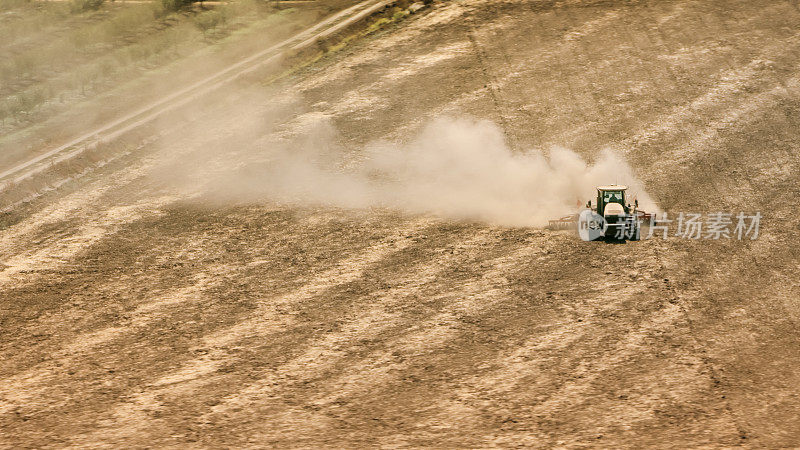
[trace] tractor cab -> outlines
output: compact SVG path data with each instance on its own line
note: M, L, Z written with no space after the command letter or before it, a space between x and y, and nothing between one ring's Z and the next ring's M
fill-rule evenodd
M601 186L597 187L597 213L602 216L605 216L606 208L609 204L615 203L621 206L625 214L630 212L626 202L626 195L627 186L619 185L610 185L606 186ZM619 211L618 207L613 207L612 210Z

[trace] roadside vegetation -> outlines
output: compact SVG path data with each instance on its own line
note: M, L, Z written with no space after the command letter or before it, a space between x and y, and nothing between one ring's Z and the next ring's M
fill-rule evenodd
M266 79L266 83L273 82L295 74L328 56L338 52L347 47L353 42L368 35L375 33L390 24L398 22L417 11L431 4L434 0L425 0L420 2L412 0L401 1L368 19L365 25L359 25L351 29L327 38L316 40L316 46L309 52L302 52L292 55L293 64L285 70Z
M117 3L100 0L76 0L47 2L24 0L0 0L0 125L0 135L12 131L66 109L72 104L110 89L147 71L161 67L220 41L240 29L248 27L270 27L286 21L292 9L274 9L267 0L242 0L212 7L189 3L185 0L159 0L148 3Z

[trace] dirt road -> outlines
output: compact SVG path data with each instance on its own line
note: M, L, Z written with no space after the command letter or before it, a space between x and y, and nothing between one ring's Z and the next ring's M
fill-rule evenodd
M2 446L419 446L658 446L662 447L797 446L799 441L800 292L798 230L800 90L800 7L789 1L463 1L442 2L309 68L289 84L231 100L238 106L191 132L180 126L142 154L131 155L36 201L0 234L0 355L0 442ZM515 150L561 144L592 160L604 146L624 154L664 210L672 212L759 211L764 215L758 240L654 239L618 245L584 242L565 232L458 222L385 210L349 211L323 207L297 208L263 201L220 204L192 186L210 172L260 156L248 150L274 137L304 136L312 119L326 116L352 151L375 139L407 140L432 118L443 115L483 117L501 125ZM191 167L189 180L176 184L174 167Z

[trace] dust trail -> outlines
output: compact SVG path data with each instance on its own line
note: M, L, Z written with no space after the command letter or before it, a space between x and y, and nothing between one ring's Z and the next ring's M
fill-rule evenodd
M424 127L419 136L404 144L381 142L372 143L356 156L336 143L338 134L329 122L320 120L310 126L302 138L289 142L266 144L268 159L265 163L245 165L222 179L207 183L209 191L222 198L255 201L269 200L300 206L329 206L358 209L376 207L389 208L412 213L430 213L458 220L476 220L506 226L543 226L552 218L574 212L592 196L596 185L616 183L629 185L643 207L654 209L654 204L623 159L609 150L603 150L592 164L588 163L572 150L556 147L546 151L514 152L507 146L501 128L489 121L458 118L439 118Z

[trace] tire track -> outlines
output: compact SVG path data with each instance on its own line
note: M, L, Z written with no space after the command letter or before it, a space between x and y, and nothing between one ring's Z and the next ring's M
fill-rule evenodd
M137 305L136 309L126 314L125 325L112 325L93 332L79 334L72 340L65 343L42 363L3 379L3 386L0 390L0 414L9 412L17 408L31 405L32 400L45 397L44 392L57 392L64 387L65 380L59 380L67 370L86 364L87 358L96 358L103 354L97 346L124 339L130 339L131 335L149 327L157 327L152 331L157 334L164 333L156 322L161 320L165 309L190 302L198 305L205 300L213 300L206 292L221 284L225 278L241 277L248 265L240 266L225 264L206 266L186 281L187 285L167 292L163 296ZM413 241L413 231L428 224L423 222L405 230L409 234L397 248L393 245L399 240L391 236L373 247L357 249L358 254L351 256L326 272L317 275L318 284L330 278L354 277L357 272L342 272L359 260L366 264L373 259L381 259L383 255L398 251ZM211 336L211 340L219 334L233 341L233 337L225 333L251 331L264 323L262 315L274 306L265 299L260 308L246 320ZM293 291L297 295L313 295L320 289L325 289L324 285L309 285L314 279L302 281L285 279L281 281L290 285L305 283L305 291ZM47 409L65 407L66 403L58 401L47 405ZM276 224L274 232L276 242L285 238L278 232L281 224ZM309 235L326 230L322 228L315 227L308 230ZM217 342L222 348L226 344ZM38 327L43 325L39 319ZM323 245L327 241L319 240ZM264 245L271 246L269 241Z
M339 409L337 405L346 404L352 399L389 385L407 369L415 357L420 357L444 345L460 334L460 325L462 318L490 311L494 305L505 300L504 290L505 280L503 276L516 261L542 254L547 251L533 245L529 245L512 251L509 255L494 257L484 263L490 269L483 273L479 280L467 282L456 292L443 292L428 300L444 303L443 311L437 313L394 336L382 339L381 349L359 356L357 363L348 363L341 375L315 379L314 390L318 392L302 401L311 408L303 409L280 404L271 414L271 424L268 430L261 431L255 438L261 442L308 442L309 438L304 424L309 423L328 432L333 424L325 415L326 410L332 414ZM216 409L206 420L213 423L234 411L231 406ZM250 399L245 405L254 405L271 397L268 390ZM303 369L302 365L297 365L294 372L298 377ZM236 420L237 414L228 420ZM408 357L398 358L398 354ZM239 409L244 405L237 403Z
M25 283L24 278L28 278L27 282L32 282L31 278L27 274L34 274L33 279L37 278L39 273L52 270L65 264L79 253L126 224L146 216L158 215L160 209L176 199L172 196L164 196L153 199L141 200L131 205L109 208L97 218L91 219L78 228L75 232L54 242L50 245L40 249L25 251L3 261L4 268L0 272L0 286L9 284L10 282Z
M150 383L148 389L130 394L131 401L119 403L113 407L106 427L92 434L74 437L74 442L92 442L112 440L127 440L142 433L148 422L148 411L161 408L159 398L166 394L170 396L190 395L210 382L207 378L219 370L229 359L229 348L242 340L255 336L266 337L290 328L295 322L294 316L289 312L292 308L333 288L359 279L369 267L411 246L414 242L414 234L431 226L431 221L419 220L399 230L375 245L338 263L333 267L313 276L298 289L285 295L262 300L254 311L246 318L233 325L204 336L196 346L203 349L202 356L185 362L178 368Z

